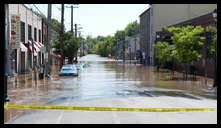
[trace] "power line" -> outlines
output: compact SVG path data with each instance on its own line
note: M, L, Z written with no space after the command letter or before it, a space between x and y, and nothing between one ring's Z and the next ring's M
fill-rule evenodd
M45 14L41 12L35 4L32 5L40 12L40 13L44 15Z

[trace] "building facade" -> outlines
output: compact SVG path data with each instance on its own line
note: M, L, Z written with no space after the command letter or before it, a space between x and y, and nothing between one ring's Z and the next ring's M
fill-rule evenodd
M141 14L140 15L140 44L142 53L145 60L145 64L154 65L154 49L153 44L155 43L156 39L156 33L162 31L163 28L180 23L186 21L190 20L195 18L212 12L218 6L215 4L151 4L149 8Z
M140 48L144 62L143 60L144 65L145 64L150 64L151 61L149 60L154 59L149 55L152 53L150 53L152 49L149 48L151 48L150 45L150 9L148 9L142 13L139 17L140 17L140 46L141 46Z
M140 50L140 34L138 34L131 37L128 37L125 41L125 49L126 55L127 53L126 59L134 60L138 59L137 55L139 50Z
M202 75L204 75L212 77L214 73L215 69L214 64L215 66L215 60L209 57L208 52L209 54L209 52L207 48L209 44L210 43L211 43L210 35L209 35L206 33L204 33L206 39L203 46L201 47L200 52L203 56L204 57L200 60L196 62L192 62L193 66L194 64L197 70L197 74ZM215 26L214 17L213 19L212 13L209 13L192 19L190 20L184 21L180 23L171 26L173 26L180 27L189 25L206 27L209 26ZM160 41L165 41L170 42L172 41L171 37L172 35L166 32L162 31L158 32L157 33L159 42ZM176 70L181 71L183 70L182 64L181 64L176 61L174 61L174 62L176 69Z
M43 22L42 21L42 17L39 16L34 12L33 11L22 4L9 4L9 17L10 31L12 30L12 24L13 20L11 19L13 14L20 17L20 24L18 24L20 31L19 35L20 39L20 46L16 48L14 48L10 47L10 54L12 65L12 72L17 73L24 73L29 71L33 68L34 64L35 66L39 66L44 63L43 62L43 58L44 54L41 49L44 47L43 37L44 33L42 31L42 26ZM12 40L12 35L10 32L10 37L9 35L10 40ZM10 42L9 47L13 42L11 41Z

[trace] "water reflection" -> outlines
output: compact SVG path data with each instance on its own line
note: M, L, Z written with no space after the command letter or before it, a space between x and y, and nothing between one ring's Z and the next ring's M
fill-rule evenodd
M203 81L204 78L198 77L197 81L170 80L169 78L170 76L168 72L156 72L154 67L149 66L144 66L137 64L123 64L122 62L118 62L105 58L99 57L95 55L89 55L80 59L80 61L89 63L90 66L81 71L78 77L58 77L59 66L53 66L52 78L34 81L34 73L28 74L19 75L15 80L9 81L8 94L12 100L8 104L27 105L45 105L43 104L51 105L64 102L68 99L75 100L88 100L102 98L124 97L125 98L133 96L142 96L153 97L164 96L179 97L190 98L195 100L199 100L203 98L207 98L216 99L216 95L213 91L208 91L208 87ZM24 110L10 109L4 111L4 121L10 120L17 115L21 114L25 112L29 112L32 110ZM174 76L178 77L182 77L182 74L175 72ZM212 79L207 80L212 83Z

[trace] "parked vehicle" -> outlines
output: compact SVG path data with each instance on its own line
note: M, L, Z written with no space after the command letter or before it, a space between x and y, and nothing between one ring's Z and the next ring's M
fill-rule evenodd
M77 71L78 70L82 70L83 69L83 65L81 64L76 64Z
M77 68L73 65L64 65L59 73L60 76L78 76L78 72Z

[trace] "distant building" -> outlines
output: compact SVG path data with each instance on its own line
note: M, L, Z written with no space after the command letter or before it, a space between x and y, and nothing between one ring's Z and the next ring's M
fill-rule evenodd
M125 41L125 51L127 54L128 55L126 59L130 59L134 60L138 59L137 56L137 54L140 49L140 34L138 34L131 37L128 37Z
M147 9L147 10L143 12L140 16L140 43L142 55L144 60L143 63L148 64L150 64L150 59L153 59L151 58L150 57L150 51L153 49L150 49L150 9Z
M136 34L136 35L130 37L126 37L125 40L126 41L120 41L118 40L115 47L115 58L118 59L122 60L123 59L123 55L125 55L125 60L129 60L129 59L133 60L137 60L139 59L138 54L138 53L140 50L140 34ZM124 46L125 48L125 53L123 50Z

